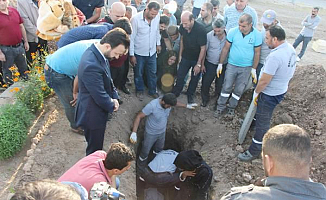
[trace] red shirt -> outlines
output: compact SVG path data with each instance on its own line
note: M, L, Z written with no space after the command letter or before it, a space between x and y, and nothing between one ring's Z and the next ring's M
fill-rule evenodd
M22 33L20 28L20 24L22 24L23 20L16 9L11 7L8 7L8 15L4 13L0 12L0 45L15 45L21 42L22 42Z
M104 166L103 160L105 160L106 156L106 152L104 151L99 150L87 156L80 160L60 177L58 180L60 182L65 181L76 182L80 184L89 192L94 184L94 183L101 182L107 182L110 184L112 184L111 178L108 175L106 170Z
M128 57L128 55L123 55L118 58L120 59L116 59L109 61L110 67L122 67L123 64Z

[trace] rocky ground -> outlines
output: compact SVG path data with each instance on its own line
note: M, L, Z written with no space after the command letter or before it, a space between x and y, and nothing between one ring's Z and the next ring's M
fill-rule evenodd
M250 101L251 93L244 94L240 102L234 118L224 118L217 121L213 116L214 98L206 108L200 107L193 111L182 108L174 108L169 119L167 134L167 146L172 146L181 149L195 149L201 152L208 164L213 168L214 176L211 188L211 199L218 199L233 186L245 185L253 182L263 175L260 159L247 163L238 162L236 155L248 147L251 141L252 132L250 131L243 145L237 145L237 134ZM69 131L69 125L58 99L54 96L46 101L44 111L40 114L30 132L30 139L23 150L13 158L0 162L0 199L7 199L17 186L26 181L40 180L45 178L56 179L60 176L77 161L85 155L86 142L83 136L75 134ZM311 136L313 145L313 163L311 169L311 179L326 184L326 158L325 144L326 138L325 130L326 126L326 74L325 70L326 56L312 51L310 42L307 52L298 65L295 75L290 84L289 90L283 102L276 108L273 119L273 125L284 123L293 123L305 128ZM104 150L108 149L110 143L120 141L126 143L136 150L137 146L131 145L128 140L133 120L137 112L152 99L147 96L143 102L138 101L132 88L132 95L121 95L124 102L118 112L114 113L112 120L108 122L105 138ZM301 29L301 21L312 9L285 3L279 4L274 1L256 1L250 3L257 11L260 18L265 9L273 9L277 11L280 20L287 33L288 41L292 43ZM121 191L128 195L126 199L135 199L136 184L135 169L133 165L132 168L121 176ZM314 39L325 39L326 26L323 22L317 29ZM186 102L186 96L181 94L180 101ZM320 15L326 20L325 11L321 10ZM196 101L200 103L199 87ZM131 71L129 80L132 80L133 73ZM221 9L226 2L221 1Z

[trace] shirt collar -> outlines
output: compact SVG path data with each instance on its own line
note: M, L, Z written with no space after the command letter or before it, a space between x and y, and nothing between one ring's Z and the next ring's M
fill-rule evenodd
M278 49L284 48L287 44L286 40L285 42L275 48L271 50L271 52L276 51Z
M105 62L109 62L108 61L104 55L97 46L98 43L96 42L94 45L99 52L102 56Z

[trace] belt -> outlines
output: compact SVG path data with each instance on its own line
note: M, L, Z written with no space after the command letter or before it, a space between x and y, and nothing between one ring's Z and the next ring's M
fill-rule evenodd
M11 47L15 48L19 47L22 43L21 42L15 45L0 45L1 46L7 47Z

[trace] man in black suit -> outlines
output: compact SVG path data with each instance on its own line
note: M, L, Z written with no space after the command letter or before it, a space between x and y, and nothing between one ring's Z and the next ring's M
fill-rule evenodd
M76 124L84 129L85 136L87 143L86 156L98 150L102 150L103 146L104 136L108 114L118 110L119 106L118 99L118 94L112 80L109 65L109 60L113 59L117 59L122 55L127 53L130 43L129 37L123 29L117 28L110 31L103 37L99 43L95 43L86 50L81 59L78 70L79 84L79 91L76 112Z

